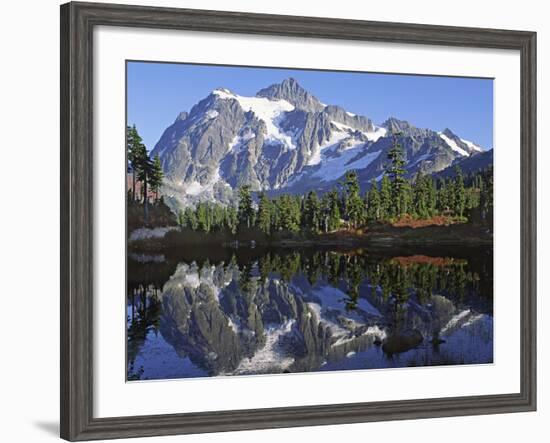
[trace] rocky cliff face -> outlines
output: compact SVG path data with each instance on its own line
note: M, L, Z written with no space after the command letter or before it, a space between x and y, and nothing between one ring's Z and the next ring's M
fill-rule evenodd
M246 183L256 190L298 192L313 188L322 191L331 187L350 169L357 170L363 186L373 178L381 179L387 160L387 152L392 146L394 134L400 133L399 138L405 150L408 174L412 175L418 172L433 173L443 170L454 163L478 154L482 149L471 142L463 140L448 129L439 133L430 129L417 128L405 121L391 118L378 127L367 117L353 114L338 106L323 104L291 78L261 90L253 97L244 97L225 89L216 89L188 112L182 112L164 132L151 154L160 157L166 177L163 193L174 208L201 199L206 199L226 202L232 199L236 188Z

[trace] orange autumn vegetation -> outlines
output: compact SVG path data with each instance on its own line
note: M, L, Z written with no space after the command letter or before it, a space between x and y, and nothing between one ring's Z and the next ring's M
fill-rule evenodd
M405 215L400 218L392 223L390 224L395 227L400 227L419 228L431 226L448 226L454 224L463 223L464 220L454 217L443 215L437 215L429 218L421 219L417 219L409 215Z
M424 255L414 255L410 256L400 256L391 258L391 263L397 264L403 267L419 264L430 264L434 266L441 267L465 263L465 261L460 259L456 259L447 257L432 257Z

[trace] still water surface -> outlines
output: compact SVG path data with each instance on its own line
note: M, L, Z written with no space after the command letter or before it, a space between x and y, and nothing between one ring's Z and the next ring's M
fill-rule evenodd
M193 249L163 255L128 254L127 314L127 380L164 379L214 376L422 366L491 363L493 359L493 248L460 248L430 249L352 250L228 249Z

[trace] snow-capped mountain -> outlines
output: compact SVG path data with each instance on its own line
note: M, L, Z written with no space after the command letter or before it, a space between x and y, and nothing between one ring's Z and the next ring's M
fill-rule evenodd
M349 170L357 170L363 187L373 178L380 179L387 163L387 152L393 144L393 134L399 131L401 143L405 151L408 173L412 175L420 171L430 174L443 170L454 163L484 151L478 145L460 138L448 128L441 132L414 127L409 123L392 117L379 126L367 117L353 114L338 106L324 104L298 84L296 80L291 78L261 90L254 97L245 97L223 88L215 89L188 112L182 112L164 132L151 153L160 157L166 177L164 191L174 207L198 199L231 200L234 189L243 184L250 184L252 189L276 192L302 192L308 189L327 190Z

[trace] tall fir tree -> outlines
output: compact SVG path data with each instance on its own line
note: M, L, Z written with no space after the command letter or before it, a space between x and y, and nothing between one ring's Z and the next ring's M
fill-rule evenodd
M254 211L252 198L251 193L251 189L249 185L243 185L239 190L238 217L239 223L249 229L251 228L254 222Z
M437 192L436 185L432 177L426 176L425 179L428 195L428 204L429 216L432 217L436 214L437 196Z
M184 209L184 224L183 222L184 227L187 227L193 230L197 230L198 228L196 213L192 208L188 207Z
M406 172L405 168L406 162L404 158L404 152L399 139L402 135L399 131L393 134L393 146L388 152L388 158L390 161L386 169L386 174L391 178L392 196L393 202L396 204L395 209L395 216L401 216L405 212L402 206L407 200L404 189L406 182L404 176Z
M139 171L139 168L143 158L146 154L145 146L143 145L141 136L139 134L135 125L131 126L127 126L126 133L127 158L132 174L132 201L136 201L136 182Z
M302 221L303 226L304 230L314 232L318 232L321 228L321 205L318 197L316 191L310 191L307 196L304 202L304 209Z
M399 215L401 216L410 213L413 208L413 190L410 182L405 180L401 186L398 196L398 203L397 205L399 209Z
M486 175L484 178L483 185L482 189L480 193L480 203L482 218L485 223L489 224L493 224L493 171L491 167L486 173Z
M455 169L456 176L454 181L453 192L454 213L462 218L464 212L466 201L466 195L463 176L461 168L458 165Z
M328 220L328 230L333 231L339 229L341 225L341 217L339 197L337 191L333 191L329 193L328 203L329 201Z
M280 219L281 229L285 231L292 232L298 232L300 228L301 214L300 210L301 208L299 197L297 198L287 194L283 194L279 199L279 203L278 207L280 214Z
M369 221L379 221L381 218L381 198L379 190L377 181L373 178L367 197L367 217Z
M419 172L416 176L414 184L413 197L413 204L412 211L410 211L412 214L421 218L428 218L430 215L430 194L429 185L426 178L423 174Z
M450 210L452 200L449 192L450 188L447 183L447 181L443 178L439 178L437 197L438 203L437 205L440 212L444 214Z
M233 206L227 206L225 212L225 223L229 230L232 234L235 234L237 229L238 223L238 214L237 209Z
M391 183L387 175L388 174L384 174L381 181L380 188L380 219L384 220L394 215L394 206L393 202L392 193Z
M139 148L138 152L137 175L138 180L142 183L143 206L144 214L144 224L148 226L148 218L149 190L149 184L153 174L153 163L147 153L146 147L142 144Z
M162 167L159 155L157 154L154 159L152 163L152 169L151 173L150 182L151 191L155 193L155 201L158 201L159 196L159 192L161 187L164 176Z
M257 223L260 230L269 236L271 233L272 222L271 218L273 210L272 209L272 203L269 199L266 194L262 192L259 197L258 212Z
M345 207L346 211L346 217L353 228L356 229L364 220L364 213L365 209L364 202L360 195L360 188L356 171L352 170L347 172L345 178L345 191L346 203Z
M197 219L198 229L206 233L210 232L210 222L209 217L208 204L204 202L197 203L196 212Z

